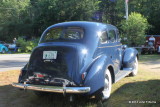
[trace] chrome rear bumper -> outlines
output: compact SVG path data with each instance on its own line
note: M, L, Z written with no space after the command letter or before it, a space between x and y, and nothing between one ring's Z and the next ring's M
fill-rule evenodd
M12 86L19 88L21 88L25 90L25 89L30 90L40 91L49 92L64 93L76 93L74 94L86 93L90 92L90 87L64 87L52 86L38 85L28 84L16 83L12 83Z

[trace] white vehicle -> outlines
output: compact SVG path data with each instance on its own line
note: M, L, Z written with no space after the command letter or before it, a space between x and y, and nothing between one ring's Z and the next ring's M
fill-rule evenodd
M16 45L17 44L7 44L9 45L8 48L11 49L15 49Z

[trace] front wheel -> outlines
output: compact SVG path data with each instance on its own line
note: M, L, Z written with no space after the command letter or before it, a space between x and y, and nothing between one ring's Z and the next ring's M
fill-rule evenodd
M107 69L105 73L104 87L104 88L101 92L97 93L96 98L96 99L101 100L103 101L108 99L109 98L111 93L112 81L110 71Z
M138 72L138 61L137 56L135 59L135 63L134 61L132 68L133 66L132 71L129 75L130 76L136 76Z

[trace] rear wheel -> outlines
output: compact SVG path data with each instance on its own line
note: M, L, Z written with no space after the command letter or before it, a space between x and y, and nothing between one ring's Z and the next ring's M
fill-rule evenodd
M97 93L96 98L98 100L103 100L101 101L107 100L110 96L111 92L112 82L110 71L107 69L105 73L104 87L104 88L101 92Z
M133 66L132 71L129 75L130 76L136 76L138 72L138 60L136 56L135 61L132 66L132 68Z
M151 48L149 51L148 49L148 54L153 54L153 50Z
M158 55L160 52L160 46L158 46L157 51Z
M6 53L5 49L2 49L2 54L5 54Z
M144 55L145 53L145 51L142 51L141 54Z
M147 52L143 49L141 51L142 56L143 55Z

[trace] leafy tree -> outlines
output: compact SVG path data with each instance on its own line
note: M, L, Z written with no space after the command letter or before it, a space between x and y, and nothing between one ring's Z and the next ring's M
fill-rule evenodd
M94 12L98 9L99 0L68 0L70 1L62 0L2 0L4 1L0 1L0 39L3 40L7 40L7 39L11 41L14 37L21 36L26 36L30 38L33 36L40 36L44 29L49 26L56 23L67 21L86 20L86 21L91 20L92 14Z
M118 2L117 4L118 1L114 0L101 0L100 5L99 4L100 8L99 12L100 10L103 14L102 18L104 23L109 23L115 25L118 23L118 17L117 13L118 13L117 9L118 5L117 7Z
M104 14L103 15L103 22L105 23L109 23L118 26L120 29L120 23L123 19L124 21L125 12L125 8L124 4L125 0L67 0L15 0L0 0L0 40L8 40L11 42L14 37L22 36L26 36L30 38L33 36L40 36L44 29L49 26L56 23L67 21L74 21L78 20L85 21L92 21L91 17L92 17L94 12L99 11ZM128 7L129 5L129 14L133 13L131 12L136 12L141 14L145 17L147 18L149 24L153 26L153 27L148 30L146 34L160 34L160 16L159 12L160 8L159 3L160 5L160 0L129 0Z
M127 20L123 20L121 23L121 29L123 30L124 34L123 38L127 38L128 44L131 45L139 45L143 44L144 41L142 41L146 39L144 39L145 35L144 37L145 34L145 31L148 29L149 25L146 18L139 13L134 12L129 15L129 19Z
M135 0L131 0L129 4L130 8L130 12L136 11L136 12L140 13L145 16L152 27L148 30L147 34L152 34L150 35L156 34L154 35L160 34L160 29L159 31L160 27L160 16L159 12L160 8L159 3L160 5L160 0L141 0L137 1Z
M19 26L22 22L22 19L25 17L21 17L22 12L25 11L26 7L27 5L28 7L29 0L3 0L4 1L0 1L0 39L3 40L11 40L19 34L19 28L22 28Z
M34 33L37 35L40 35L45 28L53 24L60 22L70 21L83 20L91 20L92 13L98 9L99 0L78 0L80 1L74 0L68 0L70 1L62 0L32 0L31 3L31 10L33 22Z

